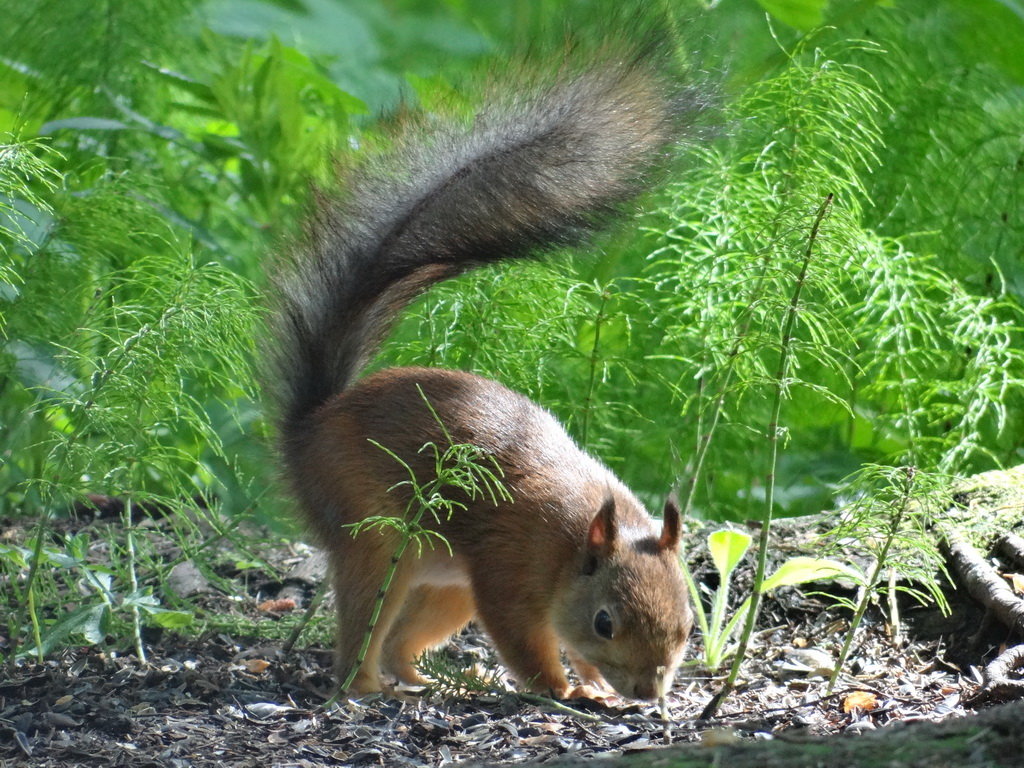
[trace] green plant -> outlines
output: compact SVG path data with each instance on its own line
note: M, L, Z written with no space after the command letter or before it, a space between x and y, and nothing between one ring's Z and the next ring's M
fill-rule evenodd
M39 636L37 580L45 563L43 548L51 516L96 489L123 498L127 536L123 574L128 595L141 596L131 516L132 505L160 504L169 509L184 508L195 494L204 494L204 458L212 454L230 460L206 413L206 401L216 394L243 395L241 383L250 377L247 357L253 317L251 293L243 281L213 263L199 263L148 208L122 196L119 181L98 182L88 199L55 193L50 208L63 217L59 227L51 220L8 248L21 283L8 315L7 331L19 341L6 347L1 374L12 399L4 404L6 420L4 435L8 448L5 497L38 509L35 541L12 634L12 654L16 652L21 624L28 619ZM139 599L117 602L110 596L122 591L91 581L108 606L130 605L137 652L142 653L139 611L148 610ZM110 242L124 240L142 251L128 265L118 266ZM44 216L45 208L37 207L33 215Z
M377 595L356 661L340 685L342 691L350 687L364 660L386 596L400 561L410 545L415 545L418 557L424 547L444 546L451 553L450 545L440 533L422 524L427 515L436 523L450 519L456 512L465 508L465 504L450 497L453 489L473 500L487 498L495 505L499 500L510 501L511 497L501 481L501 470L494 458L475 445L455 442L417 384L421 397L440 428L447 442L445 447L432 442L425 443L419 451L433 454L434 468L430 478L419 479L406 461L389 449L373 440L369 441L392 458L409 474L408 478L389 488L389 492L399 489L407 490L410 496L403 516L370 516L347 526L353 536L389 528L398 532L399 540Z
M424 654L415 662L417 669L424 674L428 682L425 691L425 696L464 697L470 694L504 691L506 687L502 684L494 656L485 667L476 666L468 668L460 664L442 651L433 651Z
M787 66L777 77L761 82L736 107L753 128L729 145L699 151L696 165L673 192L667 226L654 226L660 247L652 254L651 276L664 293L662 316L675 351L664 356L678 402L695 427L687 432L693 452L683 474L684 508L713 515L724 496L733 503L728 515L750 515L763 521L753 598L725 692L735 681L756 616L765 573L767 538L771 520L802 489L791 487L821 467L833 473L846 459L854 467L876 452L895 462L920 461L933 468L966 467L986 454L986 442L999 440L1010 418L1004 404L1021 396L1023 362L1016 343L1021 315L1018 302L1005 299L998 281L991 282L995 296L982 296L938 266L937 256L914 257L934 269L907 269L907 246L878 237L868 226L867 181L883 149L881 115L889 109L864 65L880 52L871 45L848 44L844 51L813 49L807 40L787 55ZM750 456L734 474L736 455ZM828 503L826 497L813 496L818 510ZM840 63L854 53L857 65ZM971 384L956 383L964 374Z
M881 592L888 591L891 623L895 626L899 623L895 591L902 591L921 603L933 602L946 614L949 608L938 577L945 572L944 560L934 544L934 535L927 530L933 518L951 505L950 478L938 473L926 473L912 467L865 466L844 482L841 490L844 496L853 496L855 500L843 508L841 523L825 535L830 550L867 555L870 561L868 569L855 580L860 588L856 601L843 601L852 612L851 624L828 685L828 693L834 688L868 606ZM898 586L897 577L904 582Z
M801 309L801 298L808 275L820 228L832 202L833 194L829 193L815 215L807 239L789 303L784 312L778 347L778 366L772 380L773 388L771 414L765 433L769 444L769 462L766 480L765 510L758 540L758 555L749 607L746 612L746 619L731 669L723 690L726 695L737 679L748 643L754 632L762 594L767 589L766 569L771 527L774 511L774 493L778 466L781 410L797 364L794 339L798 313ZM827 349L819 352L827 355Z
M222 38L208 32L201 41L206 54L201 65L181 72L157 67L152 75L182 99L174 104L174 116L183 133L175 141L187 155L185 169L192 167L215 173L217 182L229 194L245 195L247 211L261 221L273 221L305 199L306 187L311 179L322 181L330 169L329 158L349 127L350 117L366 112L365 106L328 79L307 55L272 38L265 44L226 45ZM140 116L127 116L125 127L158 128ZM205 194L206 189L193 189L193 196ZM182 183L194 184L183 172Z
M668 191L648 197L641 236L634 225L590 248L585 258L479 273L433 292L411 311L378 363L448 365L496 378L545 405L649 503L678 479L690 515L738 521L832 509L840 480L864 465L893 465L959 475L1016 460L1024 446L1024 374L1021 188L1021 19L1007 4L989 0L901 0L895 3L737 2L694 4L677 53L701 70L724 72L720 130L685 149ZM387 132L361 126L363 106L393 106L400 91L429 107L441 99L474 100L454 76L521 41L607 25L608 2L337 3L134 3L28 0L11 6L0 31L0 133L0 188L0 515L32 519L59 550L50 520L85 491L125 494L137 510L153 500L180 510L197 491L232 520L209 514L216 536L233 536L237 515L284 521L265 480L273 474L260 441L266 430L247 368L257 277L308 194L307 181L328 175L330 147L387 141ZM783 323L815 211L833 193L797 308L788 373L776 379ZM113 576L116 593L157 582L164 568L136 531L134 568L126 556ZM189 515L171 513L184 556L210 552ZM31 591L44 630L59 614L60 598L48 588ZM46 586L52 568L41 555L39 567L11 577ZM116 366L123 359L147 384L132 387ZM776 392L782 397L778 421L771 418ZM644 4L670 14L679 4Z
M193 617L191 612L162 608L149 587L134 586L130 593L120 592L116 586L117 570L112 566L97 562L90 551L94 543L90 536L80 533L64 537L62 548L43 543L37 538L23 546L0 545L0 572L5 574L17 601L25 606L31 626L33 644L20 650L20 655L35 655L41 662L45 655L75 638L94 644L104 644L116 621L137 625L140 613L145 614L147 622L163 628L178 629L190 624ZM49 622L44 620L43 607L59 599L64 590L77 595L78 607ZM20 617L10 617L8 629L13 645L16 649ZM33 568L39 574L34 578L20 579Z
M694 611L703 639L703 664L709 671L716 671L728 657L736 651L736 646L729 646L741 620L748 615L752 600L749 596L726 618L730 600L730 586L732 574L749 548L752 538L749 534L731 529L722 529L710 533L707 538L708 550L719 576L719 584L712 594L710 614L704 607L701 590L697 587L689 570L684 567L684 575L693 598ZM782 586L790 586L842 576L856 576L849 566L834 560L800 556L788 559L761 583L761 592L765 593Z

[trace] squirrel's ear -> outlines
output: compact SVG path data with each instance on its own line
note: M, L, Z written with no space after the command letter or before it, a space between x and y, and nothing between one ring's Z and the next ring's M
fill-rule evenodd
M610 554L615 546L617 534L617 524L615 514L615 503L613 497L607 496L601 508L591 522L588 533L587 545L594 554L606 555Z
M663 525L658 544L660 550L677 549L679 545L680 537L681 514L678 505L673 496L669 496L665 504L663 512Z

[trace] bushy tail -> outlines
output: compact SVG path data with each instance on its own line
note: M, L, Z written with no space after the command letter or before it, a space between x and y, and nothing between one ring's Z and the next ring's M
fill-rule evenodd
M565 73L531 95L518 94L518 83L505 83L509 93L483 109L469 127L454 123L441 128L414 113L397 119L395 136L386 153L363 159L341 173L342 199L322 200L304 241L276 278L279 304L274 315L274 376L283 438L300 436L305 419L318 407L350 385L381 344L399 310L430 285L485 263L534 255L553 247L580 242L642 188L642 180L703 106L697 95L668 86L642 56Z

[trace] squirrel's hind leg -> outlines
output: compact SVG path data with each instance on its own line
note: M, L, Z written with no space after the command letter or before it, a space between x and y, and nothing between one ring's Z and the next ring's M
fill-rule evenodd
M467 624L473 617L476 610L472 595L468 587L452 585L441 586L425 584L411 589L408 593L401 611L393 622L383 646L383 666L385 671L395 676L400 682L411 685L421 685L427 682L416 670L413 661L424 651L442 643Z
M332 549L330 560L337 608L336 671L340 685L345 682L355 665L359 664L359 669L347 691L359 695L381 691L380 664L383 642L404 603L409 590L414 562L403 557L386 592L364 659L359 663L359 654L369 627L374 607L388 571L397 542L397 537L372 532L357 536Z

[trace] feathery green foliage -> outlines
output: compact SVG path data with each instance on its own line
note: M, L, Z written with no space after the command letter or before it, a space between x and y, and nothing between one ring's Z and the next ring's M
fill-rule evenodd
M922 602L932 600L947 612L949 608L937 578L945 571L943 559L931 542L935 538L926 533L931 522L951 505L950 479L937 473L923 473L912 467L888 467L867 465L846 481L846 489L855 494L854 500L844 508L844 516L838 526L827 534L830 549L835 552L842 549L846 558L855 553L867 555L871 566L860 581L861 588L856 603L848 604L853 614L850 627L829 682L828 691L832 690L848 657L859 626L872 599L884 589L883 578L887 572L899 575L901 580L921 587L897 587ZM895 596L890 594L890 606L895 605ZM890 615L894 623L899 619Z
M47 212L47 205L36 189L41 187L44 192L52 192L59 183L59 174L45 159L50 150L47 145L39 141L13 141L0 145L0 286L5 304L17 298L22 280L16 257L16 249L30 245L33 236L28 230L32 222L20 213L25 209ZM0 304L0 339L7 338L4 306Z
M408 491L409 497L404 516L370 516L347 526L353 536L390 529L398 533L398 540L376 598L357 658L344 680L339 681L340 693L350 688L365 658L386 596L401 560L412 544L418 557L424 548L444 547L451 554L450 544L441 533L423 525L423 519L429 516L437 524L467 507L452 496L453 491L472 500L489 499L494 506L500 501L511 501L511 496L502 483L502 471L494 458L472 444L455 443L422 390L417 386L420 396L432 414L445 437L447 446L440 446L432 442L425 443L419 451L434 455L434 469L429 478L418 478L410 465L386 446L371 440L374 445L385 452L405 470L409 477L389 488L388 492L399 490Z
M5 463L6 500L36 509L39 522L30 552L9 552L0 564L12 576L27 568L26 581L11 580L19 605L8 626L13 650L25 621L30 620L39 652L75 630L94 640L106 623L106 611L121 604L156 615L158 606L140 590L137 576L138 552L131 531L132 502L159 503L174 511L187 507L194 496L208 496L211 477L203 465L204 456L224 454L223 445L208 416L209 403L241 394L240 382L248 382L254 294L242 281L214 263L200 264L181 246L158 214L125 194L122 179L98 182L85 197L66 195L52 183L43 186L49 201L32 190L10 190L20 212L32 201L35 209L25 214L35 229L30 237L22 226L7 242L5 251L17 294L5 319L8 342L2 370L10 397L4 404L4 437L10 453ZM113 584L110 573L88 564L86 543L74 546L75 553L57 557L44 541L47 521L55 512L97 490L124 497L126 541L121 543L126 584ZM43 633L38 608L40 591L52 595L61 581L60 573L46 573L46 562L81 575L96 598ZM115 591L131 594L115 600Z
M459 666L458 661L445 655L443 651L425 652L416 662L417 669L425 675L428 681L424 696L435 697L454 698L483 693L499 693L505 691L499 671L493 663L483 668Z

